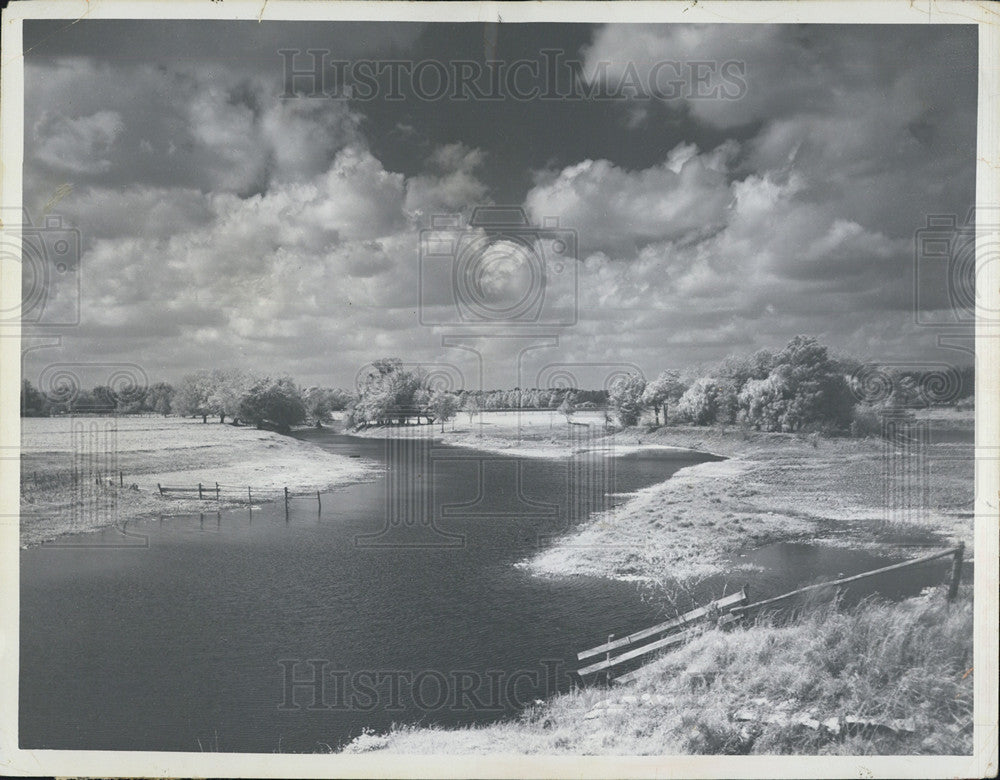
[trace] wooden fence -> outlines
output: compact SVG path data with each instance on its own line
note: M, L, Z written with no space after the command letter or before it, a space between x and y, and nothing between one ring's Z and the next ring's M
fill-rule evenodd
M157 483L157 487L161 496L170 497L173 493L180 497L197 495L200 500L209 500L222 501L224 491L227 499L242 502L245 490L246 503L253 505L255 494L258 501L284 500L286 517L288 515L290 500L306 498L315 499L321 512L322 507L321 491L293 492L286 486L281 492L259 489L255 490L250 486L241 486L221 485L217 482L207 485L199 482L196 486L170 486Z
M729 625L752 611L759 611L799 595L825 588L837 587L868 578L951 557L952 563L947 601L951 602L956 598L961 576L964 557L964 542L953 548L852 576L807 586L753 603L748 603L748 590L746 586L736 593L724 597L665 622L614 640L612 634L606 643L578 653L579 661L604 653L605 659L580 667L576 672L580 677L601 672L611 673L614 668L633 660L664 650L679 646L695 635L699 622L716 619L719 625ZM614 679L618 683L630 682L635 679L636 670ZM612 652L619 651L625 648L629 649L612 657Z

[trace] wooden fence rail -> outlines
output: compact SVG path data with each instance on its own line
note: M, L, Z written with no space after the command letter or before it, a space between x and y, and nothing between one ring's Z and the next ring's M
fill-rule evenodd
M683 614L671 620L613 641L611 639L606 643L579 653L578 660L605 653L605 659L577 669L577 674L581 676L605 670L650 653L680 644L687 640L692 634L690 627L713 615L723 615L733 606L746 601L748 597L748 591L745 586L739 591ZM613 657L611 651L633 646L655 636L664 634L678 628L687 629L644 644Z
M713 610L724 611L728 608L746 601L748 596L748 588L745 587L738 592L722 598L670 620L652 627L628 635L624 637L578 653L578 660L582 660L588 657L634 644L677 627L681 627L697 621L707 616Z
M171 486L157 483L159 494L168 498L171 494L184 493L197 494L199 499L203 500L210 499L221 500L223 492L232 492L237 491L242 497L243 486L220 485L220 483L214 483L214 487L200 483L196 486ZM287 486L282 488L280 494L274 490L258 490L257 495L258 499L263 501L283 499L287 516L290 501L294 499L307 498L316 500L320 512L322 507L321 491L291 492ZM253 486L246 486L246 501L252 505L254 499Z
M609 639L606 643L578 653L578 661L605 653L604 659L579 668L576 673L581 676L607 670L654 652L682 644L696 633L691 626L705 619L718 617L720 625L731 623L750 612L779 603L795 596L825 588L835 587L949 557L953 558L947 599L950 603L956 598L961 576L964 557L964 542L953 548L863 573L826 582L809 585L780 595L748 604L747 588L657 625L631 634L618 640ZM635 672L631 672L618 679L620 683L634 678ZM626 647L633 648L613 657L612 652ZM645 641L657 636L662 637L651 642Z
M780 595L757 602L734 608L732 612L737 614L764 607L810 591L847 584L871 577L911 567L947 557L953 557L953 564L949 588L948 600L952 601L956 596L959 583L964 555L964 542L955 547L936 553L845 578L806 586Z

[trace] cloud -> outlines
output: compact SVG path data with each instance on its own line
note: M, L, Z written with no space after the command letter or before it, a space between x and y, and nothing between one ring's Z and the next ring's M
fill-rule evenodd
M113 63L84 58L62 57L28 63L26 70L26 88L33 97L26 102L26 125L35 128L36 137L26 147L27 161L36 173L32 183L36 189L72 174L77 185L127 186L137 183L249 194L266 191L271 181L311 177L325 170L339 150L361 141L357 117L343 101L304 98L280 101L280 75L268 77L250 75L225 66L201 68L190 62L167 66L142 63L126 70ZM76 115L74 106L86 105L91 114Z
M83 323L64 337L64 355L143 358L149 374L173 377L198 366L239 364L314 381L349 381L354 369L382 353L445 362L460 360L439 341L450 329L420 327L420 231L434 214L461 213L490 202L507 177L533 182L523 204L536 224L552 216L579 237L579 255L570 266L580 285L546 289L546 307L580 313L577 326L557 329L559 348L530 354L540 365L559 360L592 365L580 375L631 362L651 371L719 358L728 352L779 345L798 332L814 333L865 358L926 353L928 338L912 325L913 234L927 214L964 213L974 194L975 37L963 29L894 29L892 34L845 26L607 26L596 29L585 63L593 75L605 60L609 79L629 59L639 71L662 59L745 62L747 90L739 99L608 102L622 120L579 155L561 156L542 171L527 168L535 153L502 155L460 142L461 132L429 132L426 118L402 108L360 115L342 100L280 100L273 67L241 66L232 57L152 58L126 69L112 58L82 54L27 62L26 205L35 213L68 180L75 186L57 208L82 235ZM509 385L525 342L501 324L477 342L497 385ZM499 257L481 278L485 299L505 301L525 286L518 269ZM416 140L414 158L372 140L374 121ZM429 298L453 316L455 292L444 277ZM648 144L641 156L630 155L632 142Z
M63 170L71 174L96 174L109 170L112 165L111 158L114 144L122 132L122 115L116 111L102 110L91 114L73 118L47 112L42 113L34 123L33 130L36 140L33 145L38 160L54 168Z
M680 240L693 235L710 233L724 223L727 208L732 198L726 175L726 160L735 150L734 145L726 145L704 155L698 154L695 147L683 144L674 148L660 165L634 172L627 171L605 160L586 160L553 173L542 173L539 182L527 195L526 205L535 222L541 223L545 217L558 217L561 225L578 231L581 253L604 251L617 257L632 256L647 244L668 239Z
M463 212L476 205L483 205L489 189L476 175L484 160L481 150L470 148L459 142L439 147L433 151L427 162L428 172L409 179L407 184L406 209L418 220L427 223L434 214L453 214Z

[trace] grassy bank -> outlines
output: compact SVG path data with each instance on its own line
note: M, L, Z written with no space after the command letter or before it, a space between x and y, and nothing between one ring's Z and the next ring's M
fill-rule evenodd
M20 537L22 546L39 543L66 533L89 531L143 517L209 511L248 502L246 487L251 485L255 503L280 495L286 486L293 491L322 490L366 478L369 465L327 452L314 445L272 432L175 417L54 417L21 419L21 514ZM197 486L199 482L213 488L211 500L199 500L191 494L160 495L156 485ZM227 487L215 501L214 486L217 482ZM96 472L103 474L102 484L96 484Z
M683 580L731 571L739 552L779 541L806 540L877 549L897 549L901 539L973 544L973 448L971 443L932 443L911 454L879 438L827 438L811 435L753 432L734 427L667 426L651 432L635 428L604 436L602 412L577 414L574 419L585 425L570 426L560 414L546 412L484 413L470 425L465 415L444 427L414 426L369 429L359 435L378 437L434 436L445 443L500 452L519 457L566 457L583 448L623 453L640 449L665 447L711 453L728 458L682 469L665 482L646 488L621 505L591 518L586 524L522 564L539 576L596 575L622 579L663 579L665 571L674 579ZM948 411L946 423L956 429L971 429L972 417Z
M963 588L956 604L947 605L942 588L898 604L868 602L850 610L841 610L837 603L815 604L788 622L765 619L727 631L712 629L642 670L636 683L621 687L593 687L559 695L526 711L518 720L480 727L455 730L403 726L378 737L367 735L346 746L347 752L380 748L398 753L691 754L970 754L973 734L972 609L971 588Z

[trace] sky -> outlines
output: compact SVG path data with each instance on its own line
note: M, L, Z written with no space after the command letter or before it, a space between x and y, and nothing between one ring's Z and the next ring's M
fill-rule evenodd
M33 381L54 364L74 363L86 382L99 382L117 366L135 364L152 382L204 368L239 367L312 384L350 386L369 361L390 355L423 366L451 387L601 386L625 370L699 369L732 354L779 347L799 332L816 335L838 353L905 364L969 363L970 355L937 346L954 297L938 266L915 257L915 240L929 215L955 214L961 224L975 200L977 31L965 26L530 25L243 22L34 21L25 23L26 76L24 206L32 223L79 237L79 260L46 287L46 306L25 344L55 344L26 353L24 376ZM360 61L437 62L451 75L460 63L537 63L543 76L575 72L578 86L618 99L551 99L516 92L532 84L530 66L491 100L433 96L438 65L426 66L418 86L408 76L367 93L356 78L348 96L329 68L319 90L294 89L283 70L289 49L302 52L292 64L304 70L309 48L354 70ZM641 88L654 73L677 80L655 94Z

